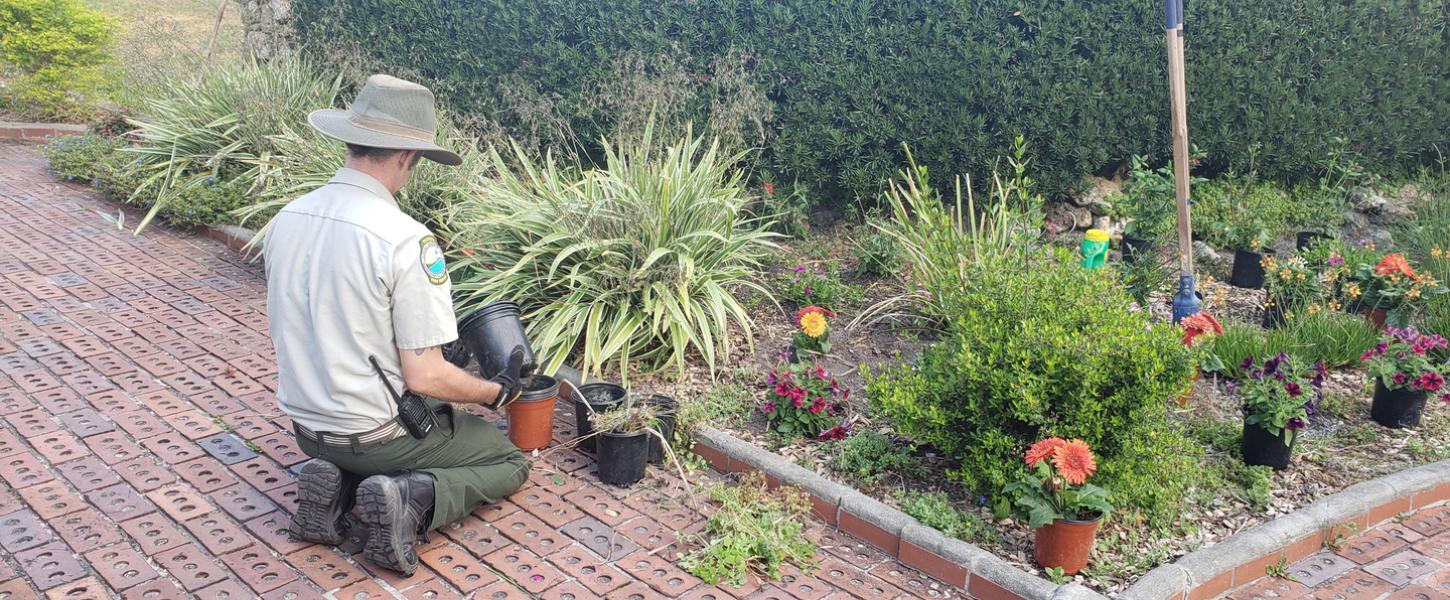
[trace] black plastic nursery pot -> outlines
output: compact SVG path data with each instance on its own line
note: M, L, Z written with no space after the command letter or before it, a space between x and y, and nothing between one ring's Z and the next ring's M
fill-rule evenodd
M1154 240L1150 239L1145 239L1124 235L1122 238L1122 259L1124 263L1133 264L1142 259L1150 261L1154 245Z
M644 431L627 433L606 432L598 436L597 468L600 481L622 487L630 486L643 478L645 472L650 441L654 436Z
M505 369L510 354L515 347L523 347L523 375L529 375L537 366L537 362L525 332L518 305L508 301L498 301L480 308L461 319L458 325L460 338L478 361L480 377L494 377Z
M577 447L590 452L595 452L597 447L597 436L590 435L594 432L590 416L594 413L606 412L618 406L626 396L626 390L618 385L607 383L590 383L579 387L577 396L572 399L575 414L577 435L579 440Z
M1374 421L1388 428L1410 428L1419 426L1428 395L1425 391L1410 388L1396 389L1388 389L1377 378L1370 415Z
M1326 233L1318 231L1301 231L1296 233L1296 249L1300 251L1308 250L1318 243L1324 240L1332 239L1332 236Z
M1241 249L1236 251L1229 283L1236 287L1250 289L1260 289L1264 286L1265 274L1261 262L1266 254Z
M1262 427L1245 423L1243 429L1243 436L1241 444L1241 450L1245 464L1252 466L1269 466L1276 470L1283 470L1288 467L1292 453L1292 444L1285 445L1283 438L1275 435ZM1297 443L1297 435L1293 442Z
M1283 307L1277 303L1264 309L1261 324L1263 328L1268 329L1276 328L1282 325L1286 322Z
M672 439L676 424L679 406L678 402L668 396L657 394L646 397L646 402L655 407L656 411L657 428L660 436L650 435L649 446L649 462L658 464L663 462L665 458L665 444Z

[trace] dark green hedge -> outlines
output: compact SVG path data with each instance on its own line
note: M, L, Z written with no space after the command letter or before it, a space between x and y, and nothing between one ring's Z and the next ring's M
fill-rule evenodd
M1132 153L1168 156L1166 63L1160 1L1145 0L294 0L295 22L304 40L355 45L385 63L423 76L460 109L501 116L498 83L509 77L559 97L580 136L595 139L607 128L609 116L585 112L586 82L628 50L653 54L677 47L702 64L734 47L753 53L760 82L775 105L775 140L761 160L782 179L801 178L826 190L873 194L904 162L900 142L910 142L918 159L938 173L983 172L1019 133L1027 136L1037 158L1038 179L1049 192L1072 186L1082 174L1112 168ZM1362 149L1368 166L1381 171L1406 168L1450 147L1450 7L1445 0L1191 0L1187 11L1191 138L1208 154L1207 171L1254 165L1263 176L1306 176L1337 136Z

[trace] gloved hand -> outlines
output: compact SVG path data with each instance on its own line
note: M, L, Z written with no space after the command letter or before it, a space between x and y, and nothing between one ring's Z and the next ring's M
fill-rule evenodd
M502 403L512 402L521 394L522 388L521 374L524 354L521 346L515 346L510 354L508 362L503 371L489 379L501 387L499 396L488 406L492 408L498 406Z

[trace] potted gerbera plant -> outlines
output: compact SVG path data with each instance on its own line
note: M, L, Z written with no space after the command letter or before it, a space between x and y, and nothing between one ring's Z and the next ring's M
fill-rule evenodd
M766 378L771 390L762 408L771 426L778 432L787 434L816 436L836 424L845 410L844 404L850 393L849 388L845 387L817 362L797 362L785 364L773 370Z
M1450 392L1445 392L1445 373L1450 370L1450 366L1433 361L1429 355L1433 351L1446 348L1450 343L1441 335L1423 334L1413 328L1389 328L1382 336L1378 344L1363 354L1360 359L1367 364L1369 376L1376 382L1371 412L1371 419L1387 427L1396 428L1415 427L1419 425L1426 400L1430 394L1440 392L1442 400L1450 404Z
M1253 356L1246 357L1238 367L1245 376L1240 382L1230 382L1228 388L1229 394L1238 396L1243 403L1244 421L1241 448L1244 462L1250 466L1263 465L1279 470L1287 468L1298 431L1308 426L1308 419L1314 412L1316 403L1322 396L1322 388L1325 372L1323 364L1319 363L1307 370L1297 364L1295 359L1284 353L1279 354L1257 365Z
M1199 312L1184 318L1179 322L1183 329L1183 343L1190 351L1192 358L1191 362L1194 367L1189 388L1178 400L1179 406L1186 406L1191 398L1194 386L1200 378L1203 372L1220 372L1225 367L1217 355L1208 348L1205 342L1215 336L1223 333L1224 329L1214 316L1206 312Z
M1006 486L1003 491L1014 498L1020 514L1035 531L1034 556L1037 563L1045 568L1059 568L1067 575L1077 574L1087 565L1102 518L1112 510L1107 490L1086 482L1096 469L1095 457L1086 443L1076 439L1065 440L1054 437L1034 443L1025 454L1025 461L1030 470L1021 479Z
M1362 262L1356 270L1354 278L1357 285L1351 289L1351 294L1357 296L1356 301L1366 310L1368 318L1378 326L1406 327L1413 316L1432 298L1450 291L1428 274L1417 272L1403 254L1393 253L1385 256L1372 266Z
M808 355L823 355L829 353L831 347L829 339L830 333L829 320L836 316L834 312L818 306L809 306L797 312L795 322L800 329L792 337L792 348L798 360L803 352Z

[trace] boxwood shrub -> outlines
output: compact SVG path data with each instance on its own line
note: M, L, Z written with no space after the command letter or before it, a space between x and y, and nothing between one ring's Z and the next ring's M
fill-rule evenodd
M1191 368L1176 326L1151 322L1146 313L1134 311L1126 294L1109 272L1082 270L1066 252L995 258L975 270L952 300L957 317L941 340L928 347L915 364L867 375L868 395L873 406L893 418L899 431L937 448L959 462L952 474L978 492L991 495L1022 472L1024 450L1037 439L1053 436L1084 439L1100 456L1101 482L1112 490L1118 507L1154 517L1169 517L1188 483L1194 447L1169 420L1168 403L1186 387Z
M772 107L774 138L761 156L763 168L844 199L854 194L870 199L903 161L901 142L909 142L922 163L941 173L984 172L1017 133L1031 141L1036 177L1045 193L1077 185L1081 173L1111 169L1136 152L1161 165L1169 154L1166 58L1160 3L1147 0L1065 0L1051 3L1008 0L530 0L295 0L294 22L304 40L361 53L379 67L425 79L458 108L499 121L518 136L540 124L529 115L551 107L581 140L597 140L624 116L596 99L620 65L636 57L671 56L688 71L697 126L720 98L718 58L743 52ZM1229 166L1256 169L1262 177L1311 175L1336 136L1362 149L1366 166L1381 171L1432 157L1450 129L1450 52L1446 1L1355 0L1319 3L1296 0L1196 0L1187 6L1191 138L1206 153L1205 176Z

